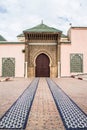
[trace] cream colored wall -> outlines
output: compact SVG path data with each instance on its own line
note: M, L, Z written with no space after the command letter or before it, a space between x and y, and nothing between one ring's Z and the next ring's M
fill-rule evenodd
M17 37L19 42L25 42L25 37Z
M83 73L87 73L87 29L81 28L71 28L71 44L62 44L61 47L61 76L69 76L73 74L79 74L77 73L70 73L70 54L73 53L79 53L83 54Z
M12 44L14 45L10 44L0 44L0 76L2 76L2 58L3 58L7 57L5 58L11 57L15 58L15 77L24 77L24 60L25 62L24 55L26 54L22 53L22 51L25 47L25 45L23 44Z

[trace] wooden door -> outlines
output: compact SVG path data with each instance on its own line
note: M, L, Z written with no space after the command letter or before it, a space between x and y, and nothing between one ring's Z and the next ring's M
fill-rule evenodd
M39 55L36 59L36 77L50 77L50 66L49 68L50 61L47 55L46 55L42 53L42 54Z

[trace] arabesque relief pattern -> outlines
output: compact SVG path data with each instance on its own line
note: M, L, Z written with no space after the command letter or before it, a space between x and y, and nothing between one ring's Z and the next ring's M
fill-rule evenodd
M57 55L56 57L57 53L57 48L56 50L57 46L55 45L50 45L52 46L46 45L28 45L28 50L26 55L26 59L28 63L28 77L35 77L35 68L36 64L35 61L38 55L42 53L46 54L49 58L50 60L50 66L49 64L50 68L50 77L57 77Z

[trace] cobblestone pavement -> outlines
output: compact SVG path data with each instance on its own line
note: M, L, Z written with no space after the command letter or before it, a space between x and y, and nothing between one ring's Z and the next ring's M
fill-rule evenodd
M29 116L29 120L28 121L26 130L65 130L65 129L62 122L58 112L52 96L46 81L44 78L41 78L38 86L34 101L32 105L32 108Z

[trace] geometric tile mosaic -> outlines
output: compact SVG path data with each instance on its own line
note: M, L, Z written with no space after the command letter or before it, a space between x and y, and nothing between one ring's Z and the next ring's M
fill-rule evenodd
M53 97L56 105L61 117L63 122L66 129L67 130L87 130L87 115L78 107L76 103L72 100L71 99L58 85L49 78L47 78L47 82Z
M5 77L11 77L15 76L15 58L2 58L2 76Z
M83 72L83 54L79 54L78 53L74 54L70 54L70 72Z
M28 117L32 104L36 91L38 85L39 79L40 78L35 78L32 82L23 93L17 100L10 108L3 116L0 120L0 129L12 129L10 130L15 129L13 130L18 129L25 129L26 127L26 125Z

